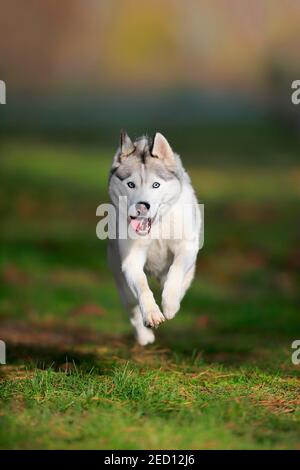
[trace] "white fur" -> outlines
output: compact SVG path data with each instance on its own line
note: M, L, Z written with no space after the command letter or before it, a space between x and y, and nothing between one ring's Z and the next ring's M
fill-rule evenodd
M172 150L165 138L160 134L156 134L150 158L160 158L164 165L169 168L176 166L177 176L166 181L158 177L151 166L143 165L137 170L135 166L129 177L122 181L118 177L113 175L110 180L109 191L112 200L117 208L117 195L127 195L129 213L138 201L148 201L151 205L149 212L154 220L149 236L141 237L134 239L122 239L110 240L108 250L109 262L116 280L122 302L129 311L132 325L134 326L138 343L142 345L153 343L155 338L152 328L157 327L166 320L172 319L180 309L180 303L194 276L196 259L199 248L199 241L201 218L196 198L188 176L182 167L180 159ZM149 287L146 274L154 275L161 283L162 289L162 309L159 308ZM168 239L162 239L159 230L159 219L163 229L169 230L169 215L176 221L176 230L184 231L184 236L179 239L175 237L173 227ZM197 215L196 219L192 219L184 225L183 217L184 213L183 207L187 204L192 205ZM115 155L114 166L123 164L122 146ZM139 140L134 143L137 152L147 145L147 141ZM128 189L127 181L135 181L136 187L134 191ZM153 180L162 183L158 190L152 188ZM126 134L126 146L130 149L130 143ZM164 207L161 202L168 203ZM151 164L156 162L149 160Z

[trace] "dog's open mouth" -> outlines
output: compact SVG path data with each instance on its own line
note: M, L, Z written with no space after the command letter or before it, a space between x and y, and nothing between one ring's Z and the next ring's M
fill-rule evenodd
M134 217L130 216L130 224L133 229L137 234L141 235L145 235L149 233L151 229L151 218L143 217Z

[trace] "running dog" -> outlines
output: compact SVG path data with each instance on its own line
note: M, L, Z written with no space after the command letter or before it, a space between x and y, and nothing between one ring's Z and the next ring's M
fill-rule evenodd
M114 157L109 178L109 195L118 215L117 222L117 237L108 241L108 260L114 275L121 299L130 315L130 320L135 329L137 341L143 346L154 342L155 338L153 329L158 327L163 321L172 319L180 309L180 303L194 277L196 259L200 243L201 215L195 194L188 175L182 165L180 157L174 152L165 137L160 133L156 133L152 141L144 136L132 141L126 132L121 132L120 145ZM148 284L147 275L152 275L158 279L162 288L162 300L160 309ZM120 220L125 221L129 236L120 236ZM126 201L125 210L121 209L120 200Z

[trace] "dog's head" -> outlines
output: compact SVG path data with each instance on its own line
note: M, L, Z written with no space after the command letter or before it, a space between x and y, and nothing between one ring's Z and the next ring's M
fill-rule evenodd
M169 207L178 199L181 191L181 178L183 170L178 156L173 151L165 137L161 133L156 133L151 143L147 137L138 138L133 142L125 132L121 132L120 145L115 155L111 170L109 185L109 194L114 205L119 208L119 196L127 196L127 202L128 222L137 234L144 235L150 232L151 227L160 216L167 212Z

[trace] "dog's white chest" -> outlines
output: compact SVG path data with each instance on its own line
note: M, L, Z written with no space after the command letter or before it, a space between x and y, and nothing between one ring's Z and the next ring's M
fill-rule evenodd
M169 249L166 241L162 240L153 240L148 250L147 254L147 258L146 262L145 267L146 272L158 278L167 273L168 270L171 264L173 259L173 255Z

